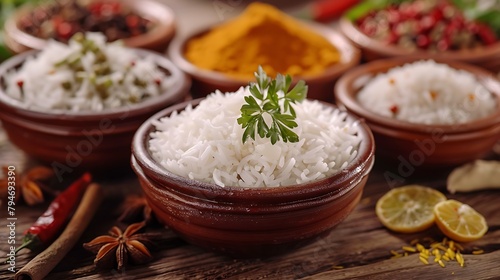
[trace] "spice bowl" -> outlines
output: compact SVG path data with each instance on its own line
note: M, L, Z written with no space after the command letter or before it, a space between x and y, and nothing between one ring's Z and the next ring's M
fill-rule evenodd
M481 118L464 123L444 125L415 123L384 116L369 110L361 105L357 98L358 94L370 79L381 73L386 73L389 69L417 61L427 57L419 58L413 58L409 57L380 60L368 63L357 67L346 73L338 82L335 87L335 99L339 107L343 107L356 116L365 120L373 132L377 148L376 153L390 162L395 162L401 166L407 166L409 171L419 168L425 169L439 167L449 167L465 163L485 156L489 154L500 137L500 82L489 72L476 66L454 61L442 60L434 60L439 63L443 63L455 69L467 71L473 75L479 83L492 93L497 102L493 113Z
M130 150L130 143L135 132L142 122L155 113L168 106L186 100L189 96L188 92L190 83L189 78L168 59L154 52L144 50L134 49L139 57L153 57L160 70L170 75L172 83L167 90L158 95L135 104L114 109L107 109L98 112L89 110L76 112L64 110L36 110L28 108L22 102L11 97L5 91L5 77L6 73L21 66L26 60L35 56L39 52L33 50L14 56L0 65L0 119L9 140L27 154L50 165L57 171L64 173L70 173L76 169L81 170L103 171L116 170L129 166Z
M396 45L391 45L370 37L362 32L350 19L344 17L339 20L339 27L343 35L355 46L361 50L362 56L365 61L372 61L380 59L402 57L412 57L430 59L435 59L454 60L474 65L496 72L500 72L500 41L490 45L473 49L467 49L456 51L443 51L439 52L431 51L407 49Z
M340 61L328 67L323 71L320 74L302 77L298 75L294 75L293 84L299 80L303 80L309 85L308 98L326 101L332 101L331 92L338 77L347 70L358 64L360 59L360 51L350 43L347 39L334 29L323 25L310 22L299 22L305 26L326 38L332 45L336 47L340 54ZM194 98L203 97L217 90L224 92L233 92L242 86L247 85L250 78L246 79L230 76L220 72L200 68L188 60L185 56L186 44L191 40L207 33L219 25L217 25L195 32L190 35L173 39L168 49L168 54L172 61L191 77L193 82L191 92Z
M176 31L175 15L173 11L167 6L154 0L132 1L134 0L124 0L117 2L122 4L138 15L150 21L154 26L145 33L123 39L124 45L129 47L147 49L162 52L166 49L169 43L174 36ZM47 43L47 38L40 38L26 32L19 27L19 23L20 19L26 16L37 7L30 4L27 4L22 6L6 20L4 30L4 40L8 48L14 53L20 53L31 49L42 50ZM40 24L36 18L32 18L33 24ZM84 32L96 30L81 30ZM41 15L46 14L43 10Z
M133 139L131 165L139 180L146 198L159 221L171 229L188 242L206 249L239 258L262 257L279 254L299 247L326 235L354 209L360 199L370 171L374 162L374 141L369 129L361 120L359 123L362 140L357 154L351 163L339 172L326 178L298 185L279 187L264 187L246 188L235 186L223 186L194 180L174 174L161 166L153 157L149 147L150 134L155 131L153 122L171 114L175 111L180 112L190 104L194 107L202 100L198 99L172 106L154 115L139 128ZM323 103L328 107L334 104ZM356 120L352 116L348 115L349 119Z

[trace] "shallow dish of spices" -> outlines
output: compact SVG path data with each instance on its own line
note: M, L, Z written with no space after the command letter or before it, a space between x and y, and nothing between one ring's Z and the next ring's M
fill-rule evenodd
M120 42L106 44L104 35L97 33L78 33L70 40L69 45L53 41L42 51L31 51L14 56L0 65L0 119L10 141L29 155L45 162L63 173L77 169L106 170L128 166L131 139L135 131L143 121L158 111L170 105L183 101L188 97L189 81L185 74L166 58L154 52L124 47Z
M456 60L473 64L494 71L500 70L498 59L500 55L500 27L496 21L500 14L495 8L487 6L492 3L479 7L475 1L428 0L406 1L388 1L364 1L347 12L340 20L340 28L343 34L355 45L361 49L364 59L370 61L383 58L410 56Z
M345 108L356 116L364 119L373 131L377 147L377 154L391 161L395 161L400 165L408 166L413 170L423 167L446 167L460 164L489 155L500 136L500 82L487 71L476 66L454 61L440 60L429 60L407 57L374 61L352 69L339 80L335 88L335 99L338 105Z
M138 177L144 193L156 217L185 240L206 249L237 257L261 257L278 254L302 246L328 234L335 226L345 219L358 203L374 162L374 143L372 134L366 124L330 103L304 98L304 82L300 80L295 88L288 90L292 78L284 80L278 74L277 81L270 81L259 73L258 83L231 93L215 93L203 98L172 106L153 116L141 126L134 137L132 148L132 167ZM261 105L264 112L274 112L270 107L285 106L281 112L265 116L248 114ZM282 100L286 105L270 105L278 88L285 88Z
M108 41L123 40L128 47L148 49L161 52L165 50L175 33L175 16L173 12L168 6L153 0L134 1L130 0L94 0L90 1L70 0L48 1L37 4L27 4L21 7L6 20L4 31L4 39L8 47L15 53L20 53L32 49L40 50L46 45L49 38L62 42L66 42L75 34L79 32L100 32L106 35Z
M273 77L277 73L291 74L295 79L304 79L309 86L309 98L327 101L332 101L330 93L336 80L343 72L359 63L360 55L359 51L337 31L324 25L297 20L287 15L270 5L259 3L253 3L238 17L218 25L209 27L182 38L174 38L168 50L168 55L180 68L193 78L192 93L194 97L202 97L217 90L224 92L232 92L245 85L252 79L254 70L260 65Z

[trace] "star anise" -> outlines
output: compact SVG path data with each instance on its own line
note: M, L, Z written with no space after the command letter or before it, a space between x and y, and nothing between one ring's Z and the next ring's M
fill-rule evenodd
M140 222L128 226L124 232L119 228L115 226L109 231L109 235L100 236L89 242L82 244L84 248L92 252L97 254L94 262L97 267L101 267L108 268L116 265L118 270L120 270L128 264L129 260L134 264L142 264L151 261L153 258L145 244L149 244L151 242L149 236L146 234L142 234L136 233L140 230L147 224L144 222Z
M151 208L148 203L145 197L138 195L129 195L124 201L121 205L120 210L121 214L117 221L124 222L144 221L148 223L153 220L153 214Z
M17 184L15 198L16 200L22 197L25 202L30 206L38 204L44 202L44 195L42 189L48 190L43 183L47 181L52 178L54 174L53 170L47 167L41 166L37 166L27 171L23 174L19 174L15 172L15 176L19 178L19 184ZM4 166L2 169L4 175L3 179L0 179L0 189L1 187L0 199L4 202L7 192L8 168Z
M22 197L27 204L31 206L36 204L43 203L44 199L42 188L44 188L43 182L44 182L50 179L54 176L54 171L50 168L43 166L38 166L28 170L21 178L20 181Z

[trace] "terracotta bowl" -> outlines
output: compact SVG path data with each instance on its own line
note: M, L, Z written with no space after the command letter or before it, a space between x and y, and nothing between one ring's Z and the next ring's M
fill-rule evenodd
M169 47L168 54L174 63L191 76L193 81L191 93L196 98L205 96L213 92L217 89L223 92L233 92L242 86L248 85L249 80L228 76L223 73L200 68L186 59L184 55L186 43L193 38L203 35L215 27L210 27L181 38L174 38ZM309 87L308 98L326 101L332 101L331 92L335 82L340 75L350 68L358 64L360 59L360 52L345 38L340 33L329 27L314 23L304 22L305 25L323 36L341 52L341 62L331 66L319 75L302 78L303 77L295 77L294 82L301 79L305 80Z
M384 158L412 168L423 167L443 167L456 165L480 158L491 152L492 148L500 137L500 83L487 71L471 65L450 61L436 60L457 69L463 69L475 75L479 82L496 95L497 102L496 111L487 117L462 124L454 125L428 125L411 123L383 116L368 110L359 104L355 97L366 81L377 74L386 72L391 68L419 60L407 57L382 60L368 63L351 70L340 79L335 88L335 98L338 105L345 108L356 116L365 120L373 132L377 147L377 154Z
M72 171L76 169L107 170L129 166L130 152L130 145L133 135L139 126L148 118L155 113L168 106L186 100L190 84L189 78L169 60L158 54L151 52L137 49L138 54L143 57L148 56L155 56L154 60L165 71L169 73L175 81L169 90L158 96L146 100L138 104L117 109L109 109L102 112L86 112L48 111L44 112L27 109L22 103L6 95L4 88L4 77L6 72L21 65L26 59L35 55L37 51L31 51L17 55L0 65L0 119L10 141L29 155L66 172Z
M385 58L400 57L407 56L434 59L438 59L455 60L479 66L495 72L500 71L500 42L481 48L470 50L435 52L409 50L395 45L390 45L378 40L371 38L358 29L356 25L349 19L342 17L339 22L341 32L357 47L361 49L364 60L368 61L372 61Z
M184 109L189 101L166 109L153 116L140 127L133 140L131 165L138 177L147 199L160 222L166 225L187 241L206 249L237 257L262 257L276 254L299 247L327 234L352 211L359 201L374 161L374 141L369 129L361 120L360 129L363 138L358 154L352 163L339 173L322 180L304 184L284 187L268 188L262 187L251 189L227 186L223 188L217 185L188 179L172 173L163 168L153 159L148 147L151 132L155 131L152 122L172 113ZM199 104L200 98L192 103Z
M129 47L147 49L162 52L166 49L169 43L175 34L175 15L173 11L165 5L154 0L143 0L139 1L129 0L122 0L126 6L130 8L139 15L153 22L155 25L150 31L144 34L124 39L124 44ZM6 20L4 28L4 40L7 46L15 53L20 53L31 49L40 50L47 44L47 39L36 37L23 31L18 28L18 19L29 13L34 7L30 5L24 5L15 13Z

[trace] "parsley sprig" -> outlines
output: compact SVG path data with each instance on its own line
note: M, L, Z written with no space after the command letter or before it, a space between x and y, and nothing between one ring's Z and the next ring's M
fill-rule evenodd
M257 82L250 83L249 90L251 95L245 97L246 104L242 105L241 110L241 116L236 121L245 129L242 138L244 144L249 137L255 140L256 131L261 138L270 138L272 145L282 138L284 142L298 142L299 138L297 134L291 130L298 126L295 121L296 113L292 105L305 99L308 91L308 87L302 79L290 90L292 79L289 75L284 76L278 73L274 80L267 76L263 69L259 66L258 71L254 73ZM264 115L270 115L271 123L267 124Z

